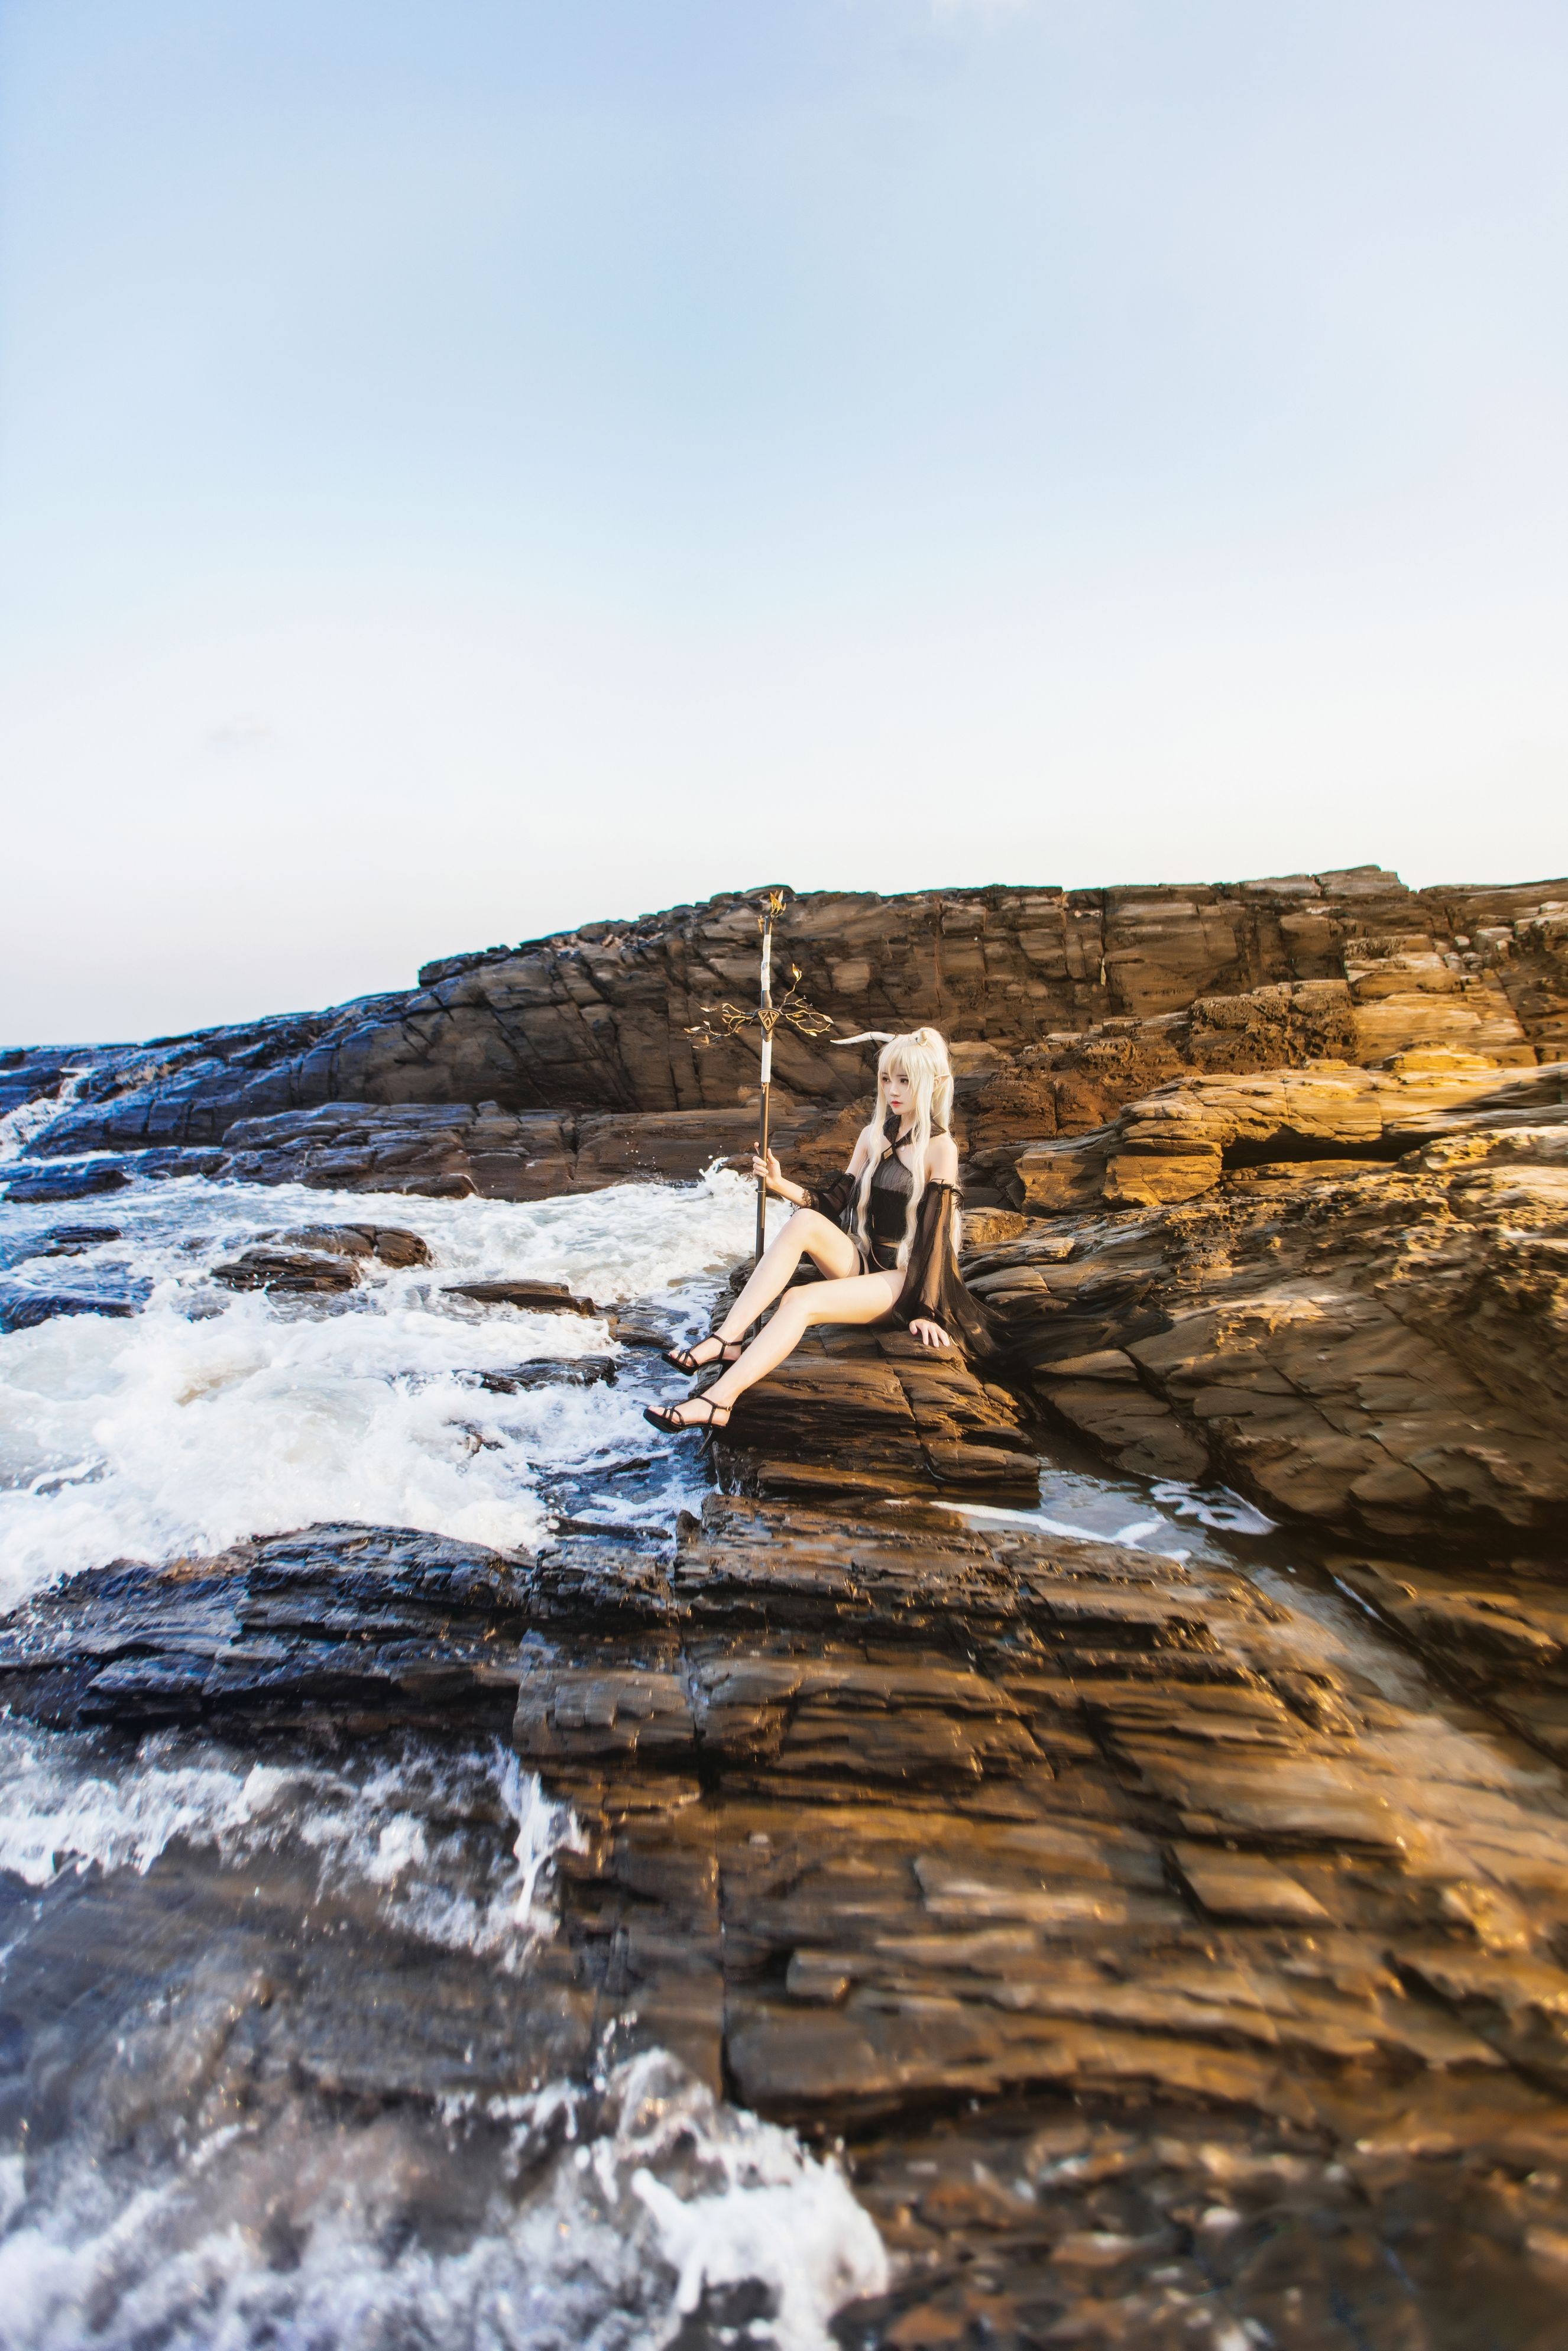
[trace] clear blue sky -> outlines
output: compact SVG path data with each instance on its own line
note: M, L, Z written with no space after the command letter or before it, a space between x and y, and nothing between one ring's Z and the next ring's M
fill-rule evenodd
M0 606L6 861L0 1040L141 1034L404 984L421 957L779 877L799 886L1227 878L1377 859L1416 882L1562 873L1568 804L1568 11L1511 0L6 0L0 7Z

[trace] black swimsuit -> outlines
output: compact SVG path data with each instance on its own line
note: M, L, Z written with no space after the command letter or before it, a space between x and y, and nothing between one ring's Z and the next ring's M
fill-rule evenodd
M873 1173L868 1205L871 1251L866 1270L895 1270L899 1253L905 1236L908 1201L913 1186L912 1173L897 1155L897 1145L892 1144Z
M967 1290L958 1272L955 1244L958 1196L956 1185L938 1180L925 1183L916 1214L903 1284L886 1319L905 1326L915 1319L936 1322L970 1357L985 1361L998 1353L998 1344L986 1309ZM863 1270L895 1270L905 1235L913 1175L898 1155L897 1114L890 1114L883 1128L887 1146L873 1175L868 1204L871 1252L860 1251ZM825 1183L811 1196L810 1204L854 1237L858 1180L847 1171Z

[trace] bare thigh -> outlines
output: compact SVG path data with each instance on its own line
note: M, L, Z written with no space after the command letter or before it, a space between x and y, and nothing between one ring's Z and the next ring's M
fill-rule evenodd
M890 1272L879 1271L827 1280L793 1293L803 1300L807 1322L857 1324L874 1322L891 1311L903 1289L904 1272L900 1270Z
M841 1228L816 1210L801 1209L790 1220L790 1227L801 1226L800 1237L804 1250L828 1280L836 1282L857 1277L861 1259L856 1246Z
M746 1391L787 1358L811 1323L827 1322L852 1324L874 1322L886 1315L898 1299L904 1281L902 1270L836 1278L784 1290L775 1311L738 1358L706 1392L713 1405L733 1405ZM745 1314L746 1292L734 1312Z

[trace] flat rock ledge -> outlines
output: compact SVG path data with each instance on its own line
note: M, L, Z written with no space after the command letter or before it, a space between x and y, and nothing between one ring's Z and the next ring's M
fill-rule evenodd
M743 1396L713 1451L721 1485L747 1493L839 1502L920 1496L1031 1506L1039 1500L1039 1458L1021 1430L1018 1407L1007 1389L981 1380L957 1351L926 1348L900 1329L814 1328L787 1362Z
M158 1570L125 1567L76 1579L17 1614L0 1645L0 1696L16 1713L59 1724L319 1727L334 1740L413 1723L492 1722L577 1817L580 1849L557 1857L560 1928L539 1959L531 2029L466 2017L468 2086L511 2095L549 2072L657 2044L760 2112L847 2138L846 2159L897 2261L894 2294L843 2321L846 2342L1116 2343L1546 2346L1560 2315L1568 2240L1568 1783L1552 1761L1479 1708L1436 1690L1385 1647L1336 1636L1316 1590L1281 1597L1234 1572L906 1505L851 1516L779 1499L715 1495L666 1552L574 1536L530 1559L371 1528L320 1528ZM383 2095L423 2095L419 2037L396 2051ZM369 2054L354 2095L378 2095Z

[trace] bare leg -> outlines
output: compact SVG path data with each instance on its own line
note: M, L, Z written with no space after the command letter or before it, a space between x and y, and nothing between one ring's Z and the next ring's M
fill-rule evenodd
M841 1228L813 1209L801 1209L789 1218L777 1238L771 1242L716 1333L727 1343L739 1340L752 1322L784 1291L806 1254L831 1281L857 1275L861 1259L854 1245Z
M727 1368L698 1398L690 1400L694 1423L706 1418L699 1406L706 1403L726 1408L790 1354L808 1327L816 1322L862 1324L878 1321L890 1312L903 1288L902 1270L831 1280L786 1293L773 1316L735 1364Z

